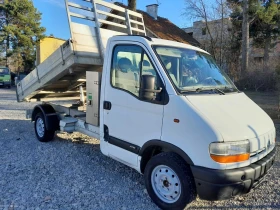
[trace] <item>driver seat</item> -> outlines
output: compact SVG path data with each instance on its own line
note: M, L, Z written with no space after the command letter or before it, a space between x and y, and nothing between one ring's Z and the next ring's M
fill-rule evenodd
M134 94L138 93L136 88L137 86L137 78L136 78L134 73L132 70L132 65L131 61L127 58L120 58L117 64L115 72L115 86L126 90Z
M177 87L178 85L178 83L176 79L174 74L172 72L172 65L171 61L165 60L164 62L166 70L167 70L171 78L175 84Z

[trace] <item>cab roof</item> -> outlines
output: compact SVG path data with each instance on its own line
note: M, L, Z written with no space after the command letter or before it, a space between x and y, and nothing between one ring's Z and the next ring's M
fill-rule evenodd
M176 47L188 49L197 51L209 54L208 52L203 50L203 49L196 47L192 45L179 42L156 38L152 38L147 36L137 35L121 35L119 36L114 36L110 39L112 40L129 41L127 40L142 42L142 43L145 42L151 46L154 45L167 46L171 47Z

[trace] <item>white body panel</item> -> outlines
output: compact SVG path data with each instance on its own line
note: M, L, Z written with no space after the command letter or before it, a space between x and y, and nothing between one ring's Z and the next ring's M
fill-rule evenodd
M170 95L169 102L164 109L164 114L162 134L162 140L170 143L175 145L183 150L191 159L195 165L207 167L212 168L225 168L216 163L212 160L209 155L209 143L216 141L223 141L221 134L215 130L213 126L201 113L197 112L197 109L188 102L185 97L182 96L180 97L176 95ZM174 123L175 118L181 121L178 123Z
M204 116L210 120L223 136L223 141L235 141L254 138L262 135L270 131L273 127L273 123L271 119L267 117L267 114L249 98L243 93L232 93L234 94L218 95L205 95L187 96L188 101L194 105ZM254 151L258 149L253 147L251 151Z
M139 169L138 159L138 155L135 154L119 147L111 144L109 144L108 147L108 156L120 162L137 170L137 171L141 171Z
M111 68L109 61L107 68L105 66L107 72L101 84L105 84L103 100L101 101L110 101L112 105L112 110L103 110L103 123L108 126L110 135L116 138L141 147L149 140L161 140L161 135L163 112L163 105L145 102L140 100L131 94L122 90L112 87L110 80L110 75L109 71ZM114 145L109 144L108 151L108 155L116 157L135 166L139 165L137 159L138 155L122 149L121 155ZM141 43L129 42L120 42L110 42L110 46L106 46L108 47L107 55L111 53L116 44L135 44L145 48ZM107 56L108 60L111 60L111 56Z
M244 112L241 118L242 124L237 122L233 123L231 121L232 119L224 114L225 110L228 110L228 106L220 106L216 108L212 107L212 110L208 110L208 112L203 112L187 100L188 97L179 97L174 95L170 97L169 105L168 103L164 109L164 116L162 134L162 140L172 143L184 150L193 161L194 165L208 168L219 169L227 169L243 167L247 166L257 161L268 154L273 148L267 148L268 140L274 143L275 133L275 129L272 123L270 125L270 118L266 115L264 115L262 110L256 111L254 112L257 119L259 119L252 122L261 122L261 119L268 124L263 126L267 128L266 133L251 135L252 131L250 128L241 125L251 122L250 114L246 115ZM249 140L251 153L264 148L268 149L246 161L244 161L239 163L219 164L210 158L209 149L209 144L212 142L219 142L228 141L224 138L232 135L230 141ZM208 95L191 96L196 98L196 100L204 101L203 107L211 104ZM236 100L236 97L248 97L242 93L237 93L234 97L234 94L228 95L228 100ZM253 109L258 109L254 103L250 102L246 105ZM173 123L174 118L180 119L180 123ZM248 135L240 137L239 133ZM211 113L212 117L209 117L208 113ZM235 115L239 114L236 110ZM225 97L219 95L217 97ZM216 115L212 115L213 111ZM247 132L243 131L247 128ZM208 97L208 102L205 101ZM234 139L235 135L237 140ZM213 94L212 97L216 97Z

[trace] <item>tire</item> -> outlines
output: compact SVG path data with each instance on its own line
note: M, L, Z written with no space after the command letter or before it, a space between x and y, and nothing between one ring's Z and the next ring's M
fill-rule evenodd
M47 142L53 140L55 132L54 130L47 130L46 128L46 124L45 119L42 112L41 114L41 112L36 115L35 120L34 127L36 136L39 141L43 142Z
M11 87L11 85L8 85L7 88L10 89Z
M147 191L152 200L162 209L166 209L179 210L183 209L196 198L196 189L194 179L190 167L186 164L182 158L175 153L165 152L166 153L161 153L151 158L147 164L144 174Z

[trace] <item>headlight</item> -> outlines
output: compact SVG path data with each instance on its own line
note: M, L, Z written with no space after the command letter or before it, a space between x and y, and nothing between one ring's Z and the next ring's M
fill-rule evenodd
M247 140L243 141L233 142L215 142L210 144L209 151L211 158L215 161L221 163L229 163L245 161L249 159L250 155L250 142Z

